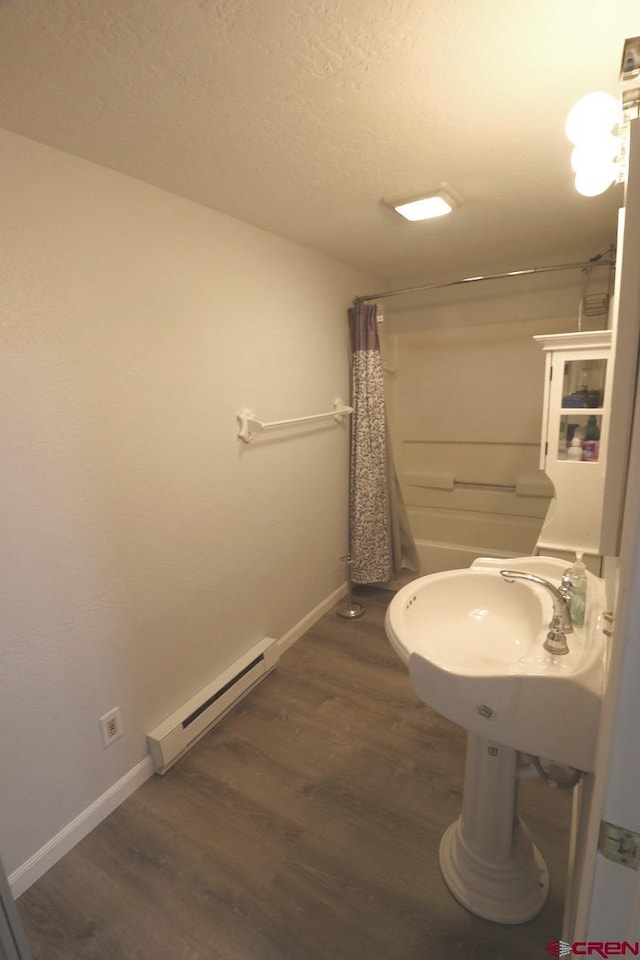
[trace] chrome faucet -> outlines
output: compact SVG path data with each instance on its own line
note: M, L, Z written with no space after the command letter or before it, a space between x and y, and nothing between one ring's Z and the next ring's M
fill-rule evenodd
M512 583L517 579L521 579L535 583L546 588L552 595L554 611L547 636L543 648L554 655L564 655L570 652L566 638L566 634L573 632L573 628L570 610L570 582L563 577L562 588L558 587L546 580L533 574L511 570L501 570L500 573L506 582Z

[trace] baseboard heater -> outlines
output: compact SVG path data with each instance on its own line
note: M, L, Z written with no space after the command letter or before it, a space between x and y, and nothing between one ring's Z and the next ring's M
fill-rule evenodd
M148 734L147 738L155 773L163 774L216 723L222 719L247 693L275 667L279 656L278 642L271 638L264 638L235 663L188 701L184 705Z

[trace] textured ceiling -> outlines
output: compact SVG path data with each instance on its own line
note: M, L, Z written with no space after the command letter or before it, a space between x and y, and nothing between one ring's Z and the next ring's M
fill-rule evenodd
M138 178L367 269L390 282L415 282L591 256L613 240L621 186L596 199L581 198L574 191L563 125L567 110L578 97L597 88L616 93L623 40L640 34L639 0L359 0L6 0L0 7L0 126ZM406 224L381 204L381 199L436 188L445 181L465 202L451 217L420 224Z

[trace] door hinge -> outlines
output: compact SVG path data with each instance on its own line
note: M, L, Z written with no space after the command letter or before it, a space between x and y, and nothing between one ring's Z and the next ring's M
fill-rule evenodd
M640 834L623 827L606 822L601 821L598 847L603 856L608 859L635 870L640 867Z

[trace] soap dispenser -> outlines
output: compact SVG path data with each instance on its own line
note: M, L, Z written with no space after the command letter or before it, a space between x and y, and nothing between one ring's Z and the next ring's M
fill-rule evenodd
M568 578L571 585L571 596L570 605L571 619L574 626L579 627L583 627L585 620L587 585L587 574L585 565L582 558L584 553L581 549L576 552L576 558L574 562L567 572Z

